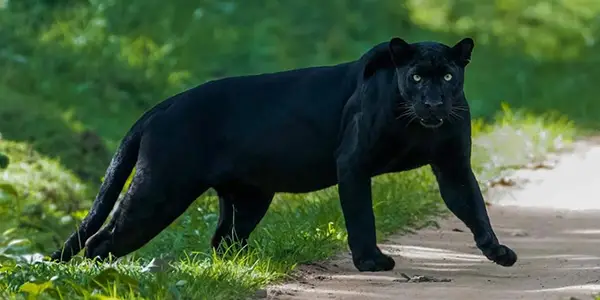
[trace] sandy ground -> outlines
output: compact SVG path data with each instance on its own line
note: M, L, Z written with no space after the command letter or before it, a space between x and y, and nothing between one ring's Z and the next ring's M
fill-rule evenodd
M394 256L397 264L392 272L360 273L355 270L349 258L349 253L344 253L328 262L301 267L301 275L297 280L268 288L268 299L459 299L463 300L478 299L494 300L503 299L592 299L591 295L600 293L600 197L596 190L600 185L600 147L599 143L579 142L574 151L559 155L556 165L552 169L520 170L510 177L523 184L519 187L491 188L486 198L493 204L488 209L493 224L500 241L515 250L519 256L519 260L515 266L508 268L498 266L486 260L475 247L471 235L463 224L453 216L440 222L441 229L425 229L413 235L393 236L385 243L380 244L383 251Z

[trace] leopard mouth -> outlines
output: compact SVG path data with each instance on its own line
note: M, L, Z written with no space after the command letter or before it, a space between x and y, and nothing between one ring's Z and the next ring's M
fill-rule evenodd
M419 122L423 127L430 129L434 129L438 128L443 125L444 122L443 119L430 119L426 120L424 119L420 119Z

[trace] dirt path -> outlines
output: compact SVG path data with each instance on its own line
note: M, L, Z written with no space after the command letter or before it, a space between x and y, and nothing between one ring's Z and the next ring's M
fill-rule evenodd
M347 253L327 263L301 267L305 275L297 281L270 288L268 298L273 299L457 299L465 300L476 299L494 300L501 299L592 299L590 295L600 293L600 194L596 190L600 185L600 145L588 143L578 143L574 152L560 155L557 165L552 170L519 171L513 177L528 181L522 188L492 189L487 197L493 204L488 208L494 227L501 242L513 248L519 254L519 260L513 268L504 268L487 261L475 247L471 235L463 224L453 217L440 222L441 228L423 230L414 235L394 236L381 245L383 251L394 256L397 264L393 271L378 273L359 273L354 269ZM412 282L407 282L407 278L413 278Z

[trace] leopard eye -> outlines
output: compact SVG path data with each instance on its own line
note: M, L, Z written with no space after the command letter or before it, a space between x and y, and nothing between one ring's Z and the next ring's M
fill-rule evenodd
M415 75L412 75L412 79L416 82L420 82L422 78L421 77L421 76L417 74L413 74Z
M444 79L445 81L449 81L452 80L453 76L450 74L446 74L445 76L444 74Z

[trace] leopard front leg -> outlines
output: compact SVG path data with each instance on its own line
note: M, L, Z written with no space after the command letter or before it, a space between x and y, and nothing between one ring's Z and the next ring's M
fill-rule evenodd
M499 265L507 267L513 266L517 260L517 254L507 246L500 244L490 222L483 197L478 184L469 163L461 160L447 160L432 165L432 169L437 179L442 197L447 206L472 232L477 246L488 259Z

